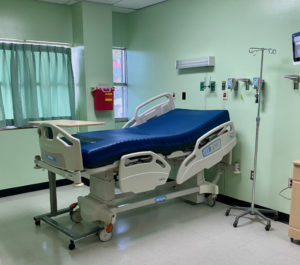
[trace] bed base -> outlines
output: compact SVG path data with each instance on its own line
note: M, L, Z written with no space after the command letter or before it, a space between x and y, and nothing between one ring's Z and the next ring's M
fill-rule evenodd
M116 192L114 200L114 204L110 205L108 209L111 214L106 218L106 222L100 221L96 221L96 226L86 233L80 234L75 232L56 221L52 218L64 214L69 213L72 219L75 223L80 222L82 217L79 210L85 204L80 199L89 200L93 194L90 194L86 197L79 197L78 201L84 204L78 209L77 203L75 203L66 208L58 210L57 207L56 180L56 173L51 172L49 167L48 172L49 183L50 203L50 211L51 212L34 217L35 224L39 227L42 221L62 232L70 239L69 248L71 250L75 249L77 243L91 236L98 236L100 241L107 241L111 238L112 234L108 228L113 226L116 220L117 214L150 205L162 203L175 198L180 198L196 203L200 203L207 202L208 206L214 207L216 197L218 193L218 185L204 181L204 172L201 172L188 183L184 185L179 185L174 181L167 182L163 185L158 187L153 191L141 193L138 195L144 197L150 195L145 199L136 201L129 203L123 203L123 199L129 199L134 198L137 194L129 193L122 193ZM97 200L94 206L97 208L101 208L101 206L107 207L104 201ZM223 166L218 171L217 176L223 173ZM95 211L95 209L88 209L92 215ZM41 162L36 162L41 166L42 166ZM96 216L89 216L92 218Z

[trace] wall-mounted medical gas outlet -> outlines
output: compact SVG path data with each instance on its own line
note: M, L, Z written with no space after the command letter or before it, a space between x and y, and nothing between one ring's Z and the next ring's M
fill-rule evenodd
M292 188L293 180L292 178L288 178L288 187L291 188Z
M260 81L260 78L259 77L254 77L253 80L252 84L253 82L253 87L254 89L258 89ZM264 79L262 83L262 89L264 85Z
M214 92L216 88L216 82L214 81L210 81L210 85L209 85L211 92Z
M226 81L222 81L222 90L226 90Z
M235 79L233 78L228 78L227 81L227 88L231 90L237 89L237 83Z
M224 100L228 100L228 92L227 91L223 91L222 94L223 101Z
M209 85L206 85L206 81L201 81L200 84L200 91L204 91L206 88L210 88L210 92L214 92L216 88L216 82L214 81L209 81Z
M204 91L206 87L205 85L205 81L201 81L203 82L200 82L200 91Z
M249 90L249 86L251 83L250 79L246 78L241 78L236 80L242 82L245 84L245 89L248 90Z

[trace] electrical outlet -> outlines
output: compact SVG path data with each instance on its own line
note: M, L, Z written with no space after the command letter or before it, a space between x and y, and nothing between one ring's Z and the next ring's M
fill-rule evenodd
M254 180L254 170L251 170L250 175L250 180Z
M288 187L291 188L292 188L293 179L292 178L288 178Z
M172 92L172 98L175 99L176 99L176 92Z

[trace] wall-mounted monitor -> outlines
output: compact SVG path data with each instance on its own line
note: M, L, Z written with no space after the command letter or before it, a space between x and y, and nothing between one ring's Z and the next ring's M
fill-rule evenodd
M293 63L296 64L300 64L300 32L292 34L293 51Z

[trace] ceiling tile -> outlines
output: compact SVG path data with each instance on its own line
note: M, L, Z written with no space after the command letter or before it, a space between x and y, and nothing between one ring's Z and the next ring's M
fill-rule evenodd
M125 8L113 6L112 8L112 12L119 13L130 13L136 10L134 9Z
M107 4L112 4L113 5L121 1L119 0L87 0L90 2L100 3Z
M132 11L132 10L136 10L162 2L166 1L168 0L81 0L84 1L88 1L93 2L113 5L113 11L116 12L128 13ZM64 4L71 5L75 3L81 1L79 0L38 0L40 1L54 3Z
M70 0L41 0L39 1L48 2L54 3L65 4L69 4Z
M162 2L167 1L165 0L122 0L120 1L113 6L119 7L135 9L139 9L156 4Z

